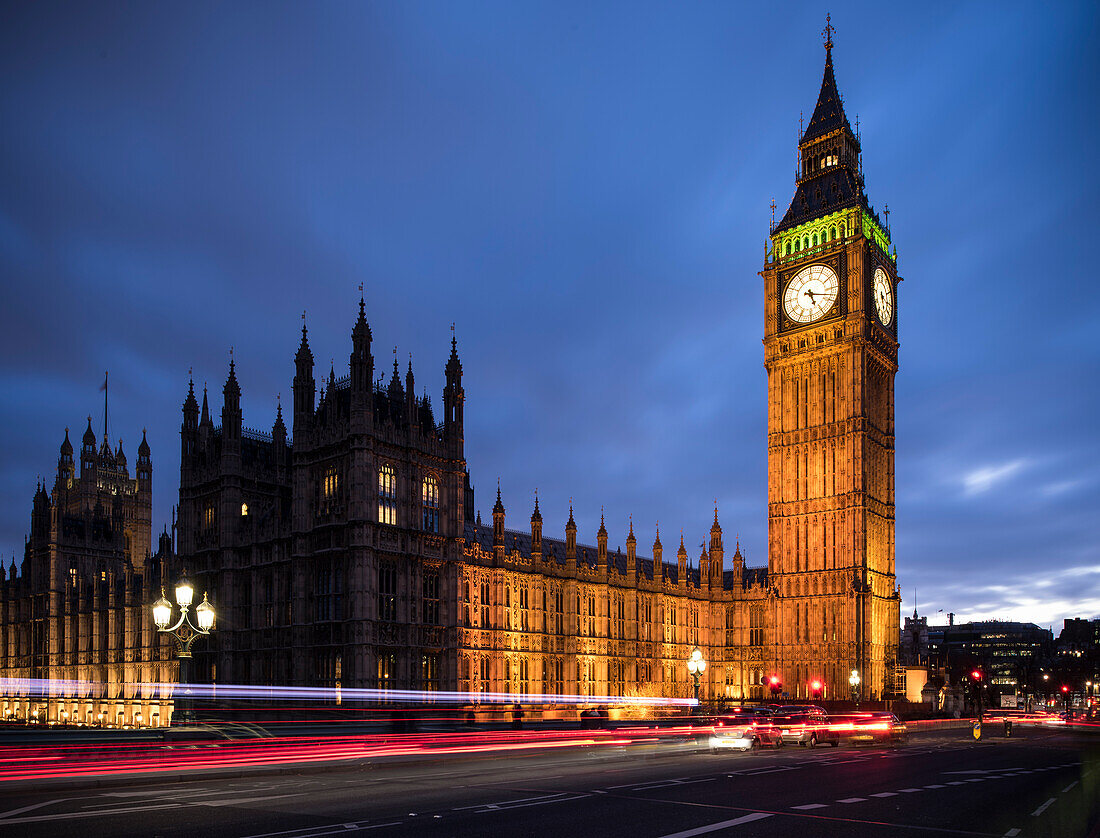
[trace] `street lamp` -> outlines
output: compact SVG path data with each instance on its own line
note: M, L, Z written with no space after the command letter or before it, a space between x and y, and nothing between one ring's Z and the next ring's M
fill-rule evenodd
M702 652L696 647L692 652L687 664L687 668L693 679L694 693L694 697L697 703L699 699L699 689L700 677L706 668L706 662L703 658Z
M860 686L860 678L858 670L852 669L848 679L852 699L857 709L858 709Z
M189 611L194 595L194 587L185 575L175 585L175 597L181 613L178 619L171 627L172 605L166 598L163 587L161 598L152 606L154 622L159 632L170 634L176 642L179 662L179 695L177 699L177 712L173 719L182 725L193 721L193 714L190 706L189 673L192 646L197 636L209 634L214 625L215 611L204 593L202 602L194 609L197 626L191 622Z

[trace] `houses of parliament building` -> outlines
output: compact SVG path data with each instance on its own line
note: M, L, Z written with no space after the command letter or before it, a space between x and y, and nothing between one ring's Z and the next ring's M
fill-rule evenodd
M122 721L168 719L163 697L125 685L173 678L170 650L157 640L148 608L165 578L185 567L218 610L216 630L196 648L192 679L222 684L283 684L490 693L601 696L690 696L692 683L684 663L696 647L708 662L699 695L705 701L765 698L772 675L791 697L835 698L849 698L849 673L859 673L863 698L880 698L893 692L900 603L894 568L894 378L897 368L897 271L888 227L868 203L863 182L860 139L848 123L834 77L829 36L817 108L800 138L796 191L787 212L770 230L761 275L764 282L764 359L768 383L768 566L748 568L737 545L729 556L717 508L701 555L690 559L681 534L666 557L660 534L640 553L633 521L615 522L627 549L611 551L603 518L592 547L580 542L572 511L559 537L545 534L537 494L510 520L498 485L490 523L477 515L464 449L463 371L454 339L444 369L442 415L416 394L412 365L377 376L364 301L351 331L348 375L318 380L305 326L295 358L289 429L280 406L270 432L245 428L236 368L231 361L216 423L204 389L200 403L192 382L183 403L177 541L164 537L151 555L148 445L139 450L136 480L130 480L121 451L97 450L89 423L77 479L66 435L52 494L38 488L24 560L0 585L0 678L49 678L100 683L98 694L74 687L38 703L9 682L0 697L5 715L26 715L32 705L52 719L103 712Z

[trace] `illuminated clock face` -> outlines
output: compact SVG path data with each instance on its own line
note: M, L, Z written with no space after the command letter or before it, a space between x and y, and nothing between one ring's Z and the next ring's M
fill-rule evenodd
M785 312L790 319L799 323L811 323L823 317L833 306L837 298L839 285L837 274L830 268L824 265L812 265L798 272L789 282L784 293L783 302Z
M880 321L884 325L890 325L893 315L893 297L891 283L885 271L880 267L875 270L873 278L873 292L875 308Z

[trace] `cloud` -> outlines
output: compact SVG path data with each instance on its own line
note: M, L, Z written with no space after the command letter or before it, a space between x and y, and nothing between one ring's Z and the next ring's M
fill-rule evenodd
M962 479L965 496L969 497L985 493L999 483L1003 483L1026 466L1027 460L1020 458L999 465L985 466L974 470L964 475Z

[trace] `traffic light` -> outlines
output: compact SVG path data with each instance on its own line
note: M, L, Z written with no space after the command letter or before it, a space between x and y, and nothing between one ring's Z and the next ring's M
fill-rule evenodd
M971 673L971 677L976 681L980 681L982 677L982 674L980 670L975 670Z
M1062 685L1061 690L1064 694L1069 692L1069 687L1066 685Z
M773 697L777 697L780 693L782 689L781 679L776 674L769 677L769 687Z
M822 688L822 684L819 680L815 680L810 683L811 693L812 697L816 699L820 699L821 695Z

